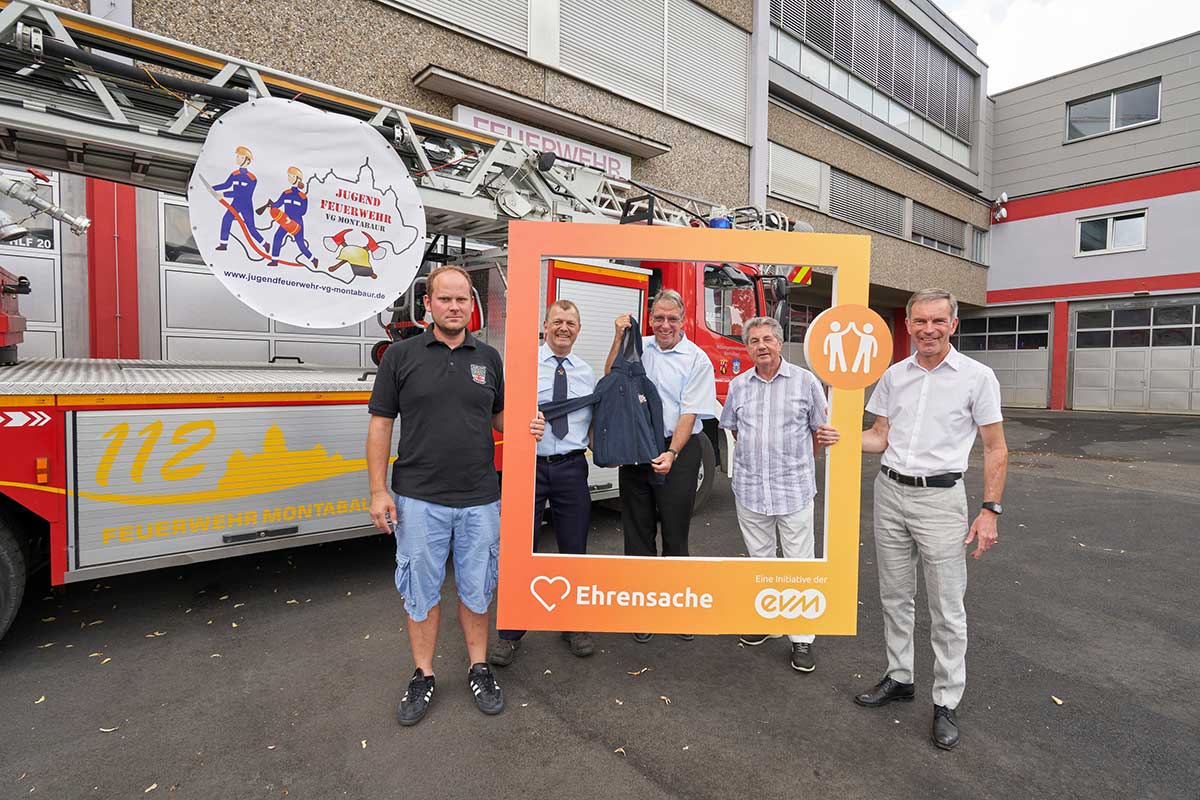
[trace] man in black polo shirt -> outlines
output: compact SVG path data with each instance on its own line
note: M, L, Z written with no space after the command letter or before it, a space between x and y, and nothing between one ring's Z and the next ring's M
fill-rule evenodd
M400 725L413 725L423 717L435 692L433 662L440 617L440 601L448 557L453 556L460 620L470 660L468 683L481 712L495 715L504 709L504 696L486 662L488 611L497 581L499 542L499 486L494 464L493 430L503 431L503 374L500 354L467 331L474 301L468 274L458 267L443 266L429 274L425 302L434 320L422 335L389 346L380 364L369 405L370 419L367 447L372 519L379 530L395 532L397 549L395 582L409 617L409 638L416 669L397 711ZM401 434L389 492L386 477L393 422L399 415ZM540 437L539 422L535 420L530 431Z

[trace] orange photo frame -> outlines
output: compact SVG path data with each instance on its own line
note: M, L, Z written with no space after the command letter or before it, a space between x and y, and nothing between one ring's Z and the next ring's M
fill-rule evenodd
M863 389L831 388L830 421L841 433L841 440L827 451L824 495L826 558L813 561L743 558L665 558L534 553L531 546L536 441L523 430L536 411L538 333L543 313L540 290L541 261L550 258L632 259L763 264L814 264L835 268L833 304L868 305L870 240L868 236L647 226L515 221L509 226L505 415L510 431L505 441L497 625L500 629L718 634L755 632L854 635L857 619Z

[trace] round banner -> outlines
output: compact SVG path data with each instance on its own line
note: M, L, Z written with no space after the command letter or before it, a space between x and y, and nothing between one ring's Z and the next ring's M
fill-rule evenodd
M893 344L891 334L884 320L875 312L865 306L853 304L843 304L824 310L809 324L804 341L804 350L808 366L823 382L836 388L853 389L865 388L878 380L890 364Z
M346 327L382 312L409 287L421 263L425 237L425 217L418 191L401 159L384 138L367 123L291 101L269 98L250 101L224 114L210 129L189 184L188 199L192 229L200 254L229 291L260 314L294 326L318 328Z

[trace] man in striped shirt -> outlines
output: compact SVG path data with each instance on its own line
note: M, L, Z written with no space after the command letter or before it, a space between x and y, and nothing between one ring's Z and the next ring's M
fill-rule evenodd
M750 558L775 558L778 538L785 559L814 559L815 448L837 443L840 433L828 424L828 408L821 382L809 371L782 360L783 331L779 323L771 317L756 317L744 324L743 337L755 369L740 374L731 381L719 425L734 432L736 440L732 485L740 527ZM814 671L813 635L788 635L792 645L791 666L800 672ZM779 635L741 635L741 644L755 646Z

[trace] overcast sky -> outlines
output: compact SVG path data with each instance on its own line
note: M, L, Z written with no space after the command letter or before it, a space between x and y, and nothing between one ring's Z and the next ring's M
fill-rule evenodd
M1195 0L935 0L968 34L979 42L979 56L989 65L988 90L991 94L1200 30L1200 3Z

